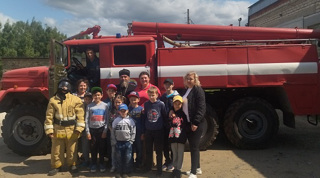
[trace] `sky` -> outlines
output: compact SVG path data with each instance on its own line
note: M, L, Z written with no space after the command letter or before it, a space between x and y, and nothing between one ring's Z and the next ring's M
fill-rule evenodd
M66 34L69 37L96 25L101 25L101 30L100 35L115 35L116 33L127 34L127 24L133 21L172 23L187 23L187 9L189 9L189 16L193 24L228 25L239 25L238 19L242 17L241 26L244 26L248 20L248 7L259 0L0 0L0 23L3 24L9 21L9 23L20 21L26 22L30 22L34 19L41 22L44 25L57 28L59 32Z

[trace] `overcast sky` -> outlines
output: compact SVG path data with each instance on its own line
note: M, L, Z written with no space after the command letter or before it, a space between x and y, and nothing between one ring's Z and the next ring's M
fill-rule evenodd
M45 24L56 28L61 32L70 36L78 33L97 24L101 26L101 35L113 35L117 33L126 34L127 24L133 21L154 22L177 23L187 23L187 9L189 9L190 18L194 24L229 25L238 25L240 16L242 18L241 25L244 26L247 22L248 7L259 0L0 0L0 22L3 24L9 20L9 22L24 21L31 21L34 17L36 21L40 21Z

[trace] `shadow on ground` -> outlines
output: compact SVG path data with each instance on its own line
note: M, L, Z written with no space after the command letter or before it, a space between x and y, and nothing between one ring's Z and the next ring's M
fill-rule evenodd
M219 134L218 138L208 150L231 150L238 158L251 165L251 167L265 177L279 177L283 178L302 177L320 177L319 165L320 161L320 126L316 126L310 125L305 118L299 117L296 120L296 129L289 128L281 124L279 131L275 138L272 141L268 148L257 150L244 150L236 148L229 143L223 134ZM241 164L230 166L227 170L234 173L234 175L241 174ZM220 174L217 169L217 174Z

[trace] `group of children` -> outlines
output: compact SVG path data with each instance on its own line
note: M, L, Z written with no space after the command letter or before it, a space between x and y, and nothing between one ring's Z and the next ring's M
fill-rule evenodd
M86 94L84 98L85 104L85 116L86 128L82 140L82 149L90 147L91 157L90 172L96 172L98 168L102 172L106 172L106 166L103 164L105 156L112 160L110 172L117 170L117 177L126 177L132 172L134 168L140 168L144 167L145 172L150 172L153 164L153 149L156 153L156 161L157 169L156 176L162 176L162 169L172 170L172 177L181 177L181 169L183 160L184 146L187 138L186 133L186 116L182 110L182 98L177 91L173 90L174 84L171 79L167 79L164 83L165 92L159 99L157 87L150 87L147 92L149 100L144 103L144 107L139 106L140 97L138 92L133 91L127 96L128 102L124 96L116 94L118 88L113 84L108 84L106 91L108 96L106 100L102 102L103 92L100 87L93 87L90 93ZM89 152L84 153L84 164L89 167ZM162 153L164 153L166 164L162 165L163 157ZM169 117L169 111L173 111L172 117ZM135 159L132 152L136 153ZM99 153L99 165L97 158Z

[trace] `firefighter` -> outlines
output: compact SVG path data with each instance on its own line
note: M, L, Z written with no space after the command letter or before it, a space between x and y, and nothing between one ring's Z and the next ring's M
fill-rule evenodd
M61 168L65 158L66 160L66 163L72 173L77 172L76 162L77 158L77 142L80 134L85 128L83 103L80 98L71 94L71 85L68 80L62 79L58 84L58 90L54 96L50 98L46 113L46 119L44 125L45 133L52 139L51 158L51 166L52 170L49 171L48 176L52 176L58 173L61 169ZM66 151L66 159L64 155L64 154Z

